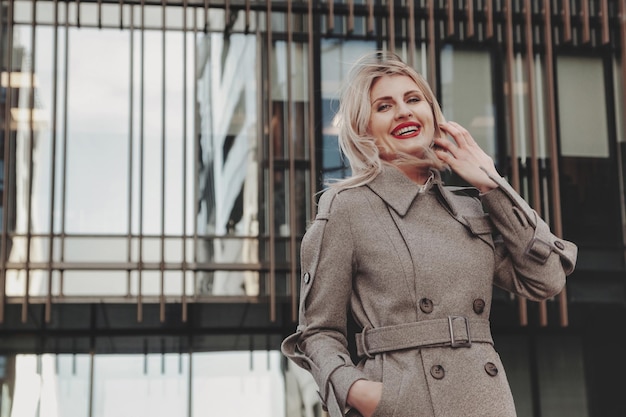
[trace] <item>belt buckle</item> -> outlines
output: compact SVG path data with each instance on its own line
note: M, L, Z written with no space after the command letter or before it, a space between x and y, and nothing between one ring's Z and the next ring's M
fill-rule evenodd
M466 316L448 316L449 332L450 332L451 348L467 347L471 347L471 338L469 322ZM456 319L463 319L465 323L466 330L467 336L467 341L455 340L453 325L453 321Z

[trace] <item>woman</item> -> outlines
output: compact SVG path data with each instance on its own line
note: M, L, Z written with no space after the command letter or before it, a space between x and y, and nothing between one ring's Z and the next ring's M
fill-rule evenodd
M505 417L517 415L502 363L492 344L489 321L492 284L532 300L544 300L560 292L575 265L577 246L554 236L545 223L496 171L493 160L479 147L466 129L453 122L446 122L431 90L423 78L393 54L378 51L359 60L351 71L340 99L340 146L350 162L353 176L332 185L321 197L317 216L301 243L302 283L298 330L283 342L282 352L300 366L310 371L318 384L320 396L330 416L397 417ZM439 172L448 167L474 188L443 187ZM352 318L362 329L357 335L349 334L347 323ZM353 362L347 344L355 342L358 358Z

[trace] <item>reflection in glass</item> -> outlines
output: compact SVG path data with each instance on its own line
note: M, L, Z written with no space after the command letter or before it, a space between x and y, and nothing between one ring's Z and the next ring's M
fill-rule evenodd
M322 130L323 140L321 151L321 168L324 184L332 179L340 179L350 175L347 160L343 160L338 143L338 132L335 117L339 103L339 92L343 81L352 64L360 57L367 52L375 50L377 44L367 41L353 41L323 40L321 48L322 112L322 120L323 126Z
M621 218L617 177L613 160L610 156L608 121L606 105L606 96L604 63L603 58L559 56L557 62L559 124L561 181L561 193L564 235L579 245L600 249L617 249L622 245L621 228L615 226L621 223ZM617 263L606 268L622 268L621 261Z
M198 41L199 54L206 60L198 62L198 111L201 129L198 141L200 162L198 232L202 236L259 236L258 168L256 102L257 98L256 71L256 40L254 36L209 34ZM219 239L202 239L196 249L197 260L202 263L231 262L258 263L258 244L252 239ZM258 287L245 281L255 281L256 275L233 273L226 271L198 272L198 287L202 290L222 291L231 295L257 295L246 293Z
M285 417L285 386L281 366L281 354L277 351L230 352L180 354L112 355L59 354L0 356L1 384L2 392L0 417L83 417L89 415L95 417L132 416L154 417L218 415L224 417L254 416L259 417ZM301 414L289 414L294 417Z

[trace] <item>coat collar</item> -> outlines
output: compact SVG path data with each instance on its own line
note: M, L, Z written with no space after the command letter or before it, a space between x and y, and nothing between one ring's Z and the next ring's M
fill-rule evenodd
M402 172L394 166L384 164L382 172L366 185L389 206L401 216L404 217L408 211L411 205L420 192L420 187L411 180ZM432 171L434 175L432 183L433 188L444 189L439 171Z
M381 173L372 180L367 186L384 201L389 206L402 217L406 215L411 205L420 192L420 187L412 181L403 173L398 169L390 165L384 164ZM432 188L438 195L441 201L453 217L460 218L454 199L453 192L445 187L439 171L433 170L434 177L432 183Z

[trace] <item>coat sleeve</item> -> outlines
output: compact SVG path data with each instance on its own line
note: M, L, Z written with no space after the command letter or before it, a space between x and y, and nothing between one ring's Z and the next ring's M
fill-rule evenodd
M296 332L284 340L281 347L282 352L299 366L311 372L319 388L320 396L331 417L340 417L344 415L348 390L355 381L366 377L352 362L347 346L347 317L350 298L352 291L353 247L350 229L349 211L334 190L324 192L320 200L319 213L303 238L301 248L301 286L299 316L299 324ZM333 198L332 210L327 211Z
M495 285L532 300L537 301L551 297L559 293L565 285L565 277L574 270L577 256L577 247L573 243L557 237L550 231L549 227L539 216L502 177L489 176L500 186L480 197L503 241L496 245L496 268L494 281Z

